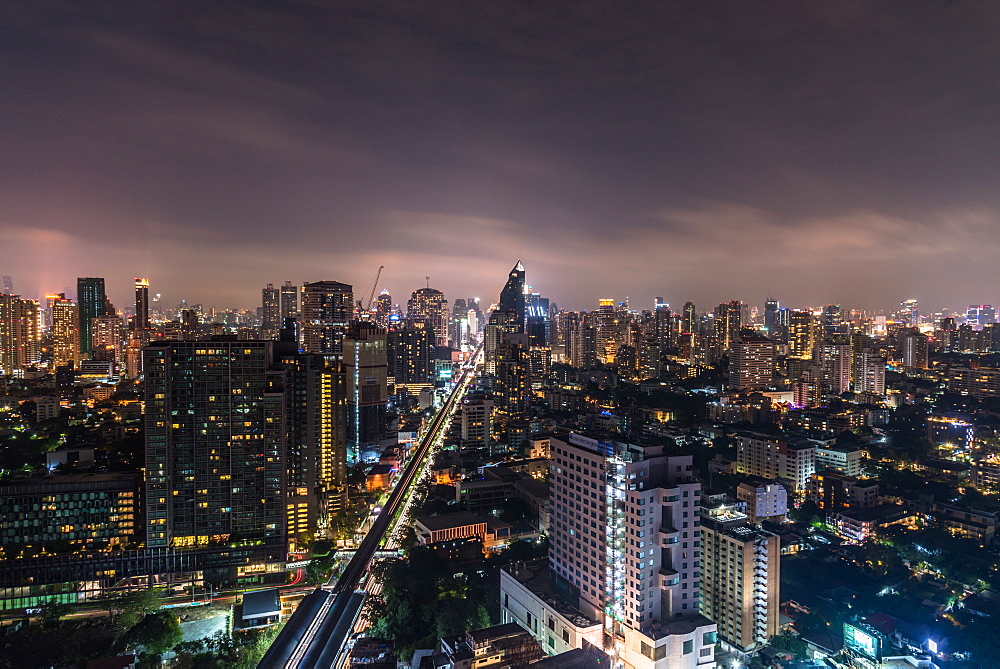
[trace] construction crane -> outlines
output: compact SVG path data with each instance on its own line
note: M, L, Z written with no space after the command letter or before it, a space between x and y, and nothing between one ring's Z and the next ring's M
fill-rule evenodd
M379 266L374 280L372 285L367 304L366 310L370 314L372 310L372 306L375 296L379 279L384 266Z

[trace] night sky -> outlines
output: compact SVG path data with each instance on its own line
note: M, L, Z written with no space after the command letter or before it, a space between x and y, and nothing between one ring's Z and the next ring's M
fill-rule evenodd
M504 2L210 3L44 2L3 2L0 57L0 274L13 274L17 291L29 297L75 287L76 276L106 276L112 300L127 305L133 276L147 276L166 301L256 307L265 282L339 280L367 293L379 265L385 265L382 284L401 302L429 276L449 298L475 296L493 302L514 261L523 259L530 283L564 308L593 308L602 296L649 308L659 295L677 309L688 298L703 308L734 298L760 305L769 293L790 307L832 303L889 310L902 299L918 298L926 311L1000 300L1000 10L998 2Z

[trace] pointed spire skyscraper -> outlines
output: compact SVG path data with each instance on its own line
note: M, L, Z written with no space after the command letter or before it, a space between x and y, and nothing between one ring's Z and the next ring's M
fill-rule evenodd
M524 294L525 282L525 269L519 259L514 268L510 271L508 280L500 294L499 305L500 310L516 313L516 321L519 325L518 332L524 332L525 322L525 298Z

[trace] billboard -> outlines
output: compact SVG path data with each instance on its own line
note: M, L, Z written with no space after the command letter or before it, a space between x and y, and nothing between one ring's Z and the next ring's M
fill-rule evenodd
M881 661L882 645L882 636L876 631L847 623L844 623L844 646L850 649L869 659L877 662Z

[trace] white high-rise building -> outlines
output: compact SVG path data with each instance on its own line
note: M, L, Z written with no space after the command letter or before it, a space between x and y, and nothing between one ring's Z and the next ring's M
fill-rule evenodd
M663 445L638 445L570 433L567 439L551 438L550 502L551 518L549 563L558 591L576 594L574 605L588 619L604 621L604 648L627 668L660 669L714 667L715 624L700 614L701 555L700 538L700 484L692 476L692 456L669 453Z

